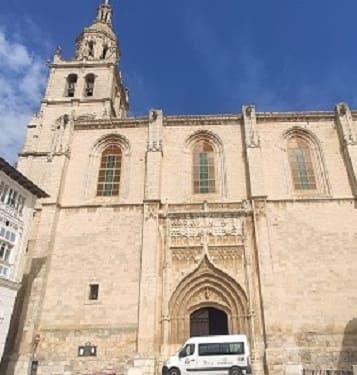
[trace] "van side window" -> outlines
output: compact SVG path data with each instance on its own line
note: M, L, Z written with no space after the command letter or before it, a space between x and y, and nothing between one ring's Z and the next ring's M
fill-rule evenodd
M195 344L188 344L180 351L179 356L181 358L182 358L193 355L194 354Z
M242 342L238 342L234 343L213 343L199 344L199 356L203 356L224 355L229 355L244 354L244 343Z

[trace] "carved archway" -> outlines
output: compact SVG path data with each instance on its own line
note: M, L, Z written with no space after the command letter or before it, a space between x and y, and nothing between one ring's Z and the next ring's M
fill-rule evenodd
M192 273L182 280L174 292L169 303L170 323L169 344L180 344L190 336L190 317L193 312L203 308L214 308L226 312L228 320L228 332L231 334L243 333L248 335L247 308L247 298L245 293L238 283L232 278L224 272L214 266L209 260L207 256L205 256L198 268Z

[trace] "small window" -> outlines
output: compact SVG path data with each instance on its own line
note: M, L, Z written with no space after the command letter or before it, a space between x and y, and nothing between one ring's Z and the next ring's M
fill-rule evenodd
M9 185L5 185L3 188L0 199L1 201L1 202L5 203L6 198L8 190L9 190Z
M10 207L15 207L16 201L17 193L14 189L10 189L7 200L7 205L12 206Z
M84 93L86 97L92 97L94 94L94 88L95 78L94 74L88 74L85 78L85 93Z
M9 268L7 266L0 264L0 277L7 278L9 274Z
M89 300L98 300L99 296L99 284L90 284L89 295Z
M67 78L67 83L66 96L69 97L74 97L78 78L76 74L70 74Z
M20 196L19 203L17 210L21 217L23 215L23 211L25 204L26 199L22 196Z
M10 254L10 246L4 243L0 242L0 261L7 263L9 262Z

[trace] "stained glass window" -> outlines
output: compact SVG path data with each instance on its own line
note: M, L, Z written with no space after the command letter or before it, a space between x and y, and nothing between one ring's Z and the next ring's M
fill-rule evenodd
M120 183L121 169L122 153L120 147L116 145L111 145L106 148L102 153L97 189L97 196L118 196L119 194Z
M317 190L316 180L312 156L310 147L308 143L303 139L299 137L291 137L288 142L288 150L289 160L292 176L294 186L295 190Z
M203 140L196 143L193 152L193 185L194 193L214 193L216 189L215 184L215 157L214 150L212 146L208 141Z

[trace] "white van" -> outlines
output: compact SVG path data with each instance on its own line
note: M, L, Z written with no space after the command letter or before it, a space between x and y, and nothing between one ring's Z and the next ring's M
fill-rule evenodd
M188 339L179 351L165 362L162 371L162 375L192 375L196 374L205 375L239 375L251 373L249 346L246 335L226 335L224 336L209 336L195 337Z

